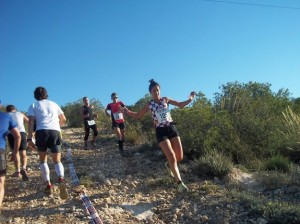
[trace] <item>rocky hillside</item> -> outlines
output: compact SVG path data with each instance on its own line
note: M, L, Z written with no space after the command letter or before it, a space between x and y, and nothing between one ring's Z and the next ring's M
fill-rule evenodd
M75 223L92 223L91 219L80 198L79 192L84 191L91 201L103 223L154 223L179 223L258 223L263 224L268 222L264 218L251 213L229 193L224 183L216 178L212 181L201 179L192 173L194 165L192 162L183 162L180 166L183 179L191 190L187 193L179 193L173 180L168 175L164 167L165 158L159 149L149 149L137 146L125 146L128 157L120 156L113 136L98 139L97 146L85 151L82 144L83 134L81 129L66 129L63 133L64 140L70 144L72 151L72 159L76 173L80 181L80 187L74 188L71 183L69 162L66 157L66 149L63 154L63 162L65 166L66 179L69 192L69 199L65 201L60 200L57 189L52 197L47 197L43 191L45 187L39 171L38 156L36 152L29 152L29 181L25 182L18 178L9 176L14 170L10 168L6 183L6 192L0 222L5 223ZM55 183L56 178L52 161L50 160L51 177Z

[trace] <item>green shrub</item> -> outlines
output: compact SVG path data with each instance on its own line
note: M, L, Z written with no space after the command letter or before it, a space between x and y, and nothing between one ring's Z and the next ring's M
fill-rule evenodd
M268 223L273 223L273 221L277 221L274 223L279 223L294 224L299 223L300 219L299 220L300 214L300 207L297 205L284 202L271 201L264 197L250 194L249 192L241 191L231 190L228 192L231 197L236 199L248 212L252 216L262 217L268 221Z
M263 161L257 158L252 158L250 156L248 160L244 162L244 166L250 171L254 172L256 171L260 171L262 169L263 165Z
M281 89L276 93L271 92L270 84L263 84L252 82L241 84L236 82L234 83L228 83L221 87L222 92L218 94L215 94L215 107L217 112L223 111L227 111L233 126L234 133L231 131L234 137L232 144L239 146L231 152L236 155L237 161L239 163L243 163L248 160L242 157L249 157L261 159L268 157L277 152L279 148L284 142L284 137L281 131L284 127L284 124L281 113L292 103L289 100L289 94L288 90Z
M282 112L284 119L285 128L283 132L288 142L289 148L291 148L295 150L298 149L300 149L299 139L300 129L300 115L296 114L290 107L288 107L285 112Z
M293 224L299 223L300 219L299 220L300 214L300 210L299 206L293 205L288 204L290 203L272 201L268 201L268 202L253 204L252 205L249 211L250 214L255 214L263 216L266 219L271 223L276 220L276 223L280 223Z
M267 190L272 190L281 188L287 185L290 181L290 176L289 174L276 171L262 171L254 174L254 178L260 183L264 186L265 186Z
M220 186L210 181L205 181L203 185L202 184L199 190L202 191L203 191L207 194L215 194L221 191L221 190Z
M215 151L211 151L213 152L208 153L201 157L197 160L197 164L195 167L195 172L200 176L217 177L221 178L228 174L233 167L233 165L229 158L222 154Z
M286 173L290 171L290 166L291 162L286 158L281 155L276 155L268 159L267 160L263 165L265 170L270 171L275 171L284 172Z

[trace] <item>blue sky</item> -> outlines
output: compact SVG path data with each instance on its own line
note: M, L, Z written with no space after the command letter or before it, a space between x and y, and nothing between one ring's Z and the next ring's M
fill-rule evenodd
M3 104L14 104L19 110L27 111L29 105L34 101L33 92L37 86L43 86L48 90L49 98L62 106L86 96L98 99L105 107L110 101L110 93L117 92L126 105L132 105L148 93L148 80L153 78L161 84L161 94L177 100L185 100L191 90L201 91L211 100L214 92L220 92L219 86L228 82L246 83L252 81L271 84L274 92L282 88L288 88L292 97L300 97L300 0L241 0L227 1L175 0L62 0L29 0L25 1L9 0L0 0L0 98Z

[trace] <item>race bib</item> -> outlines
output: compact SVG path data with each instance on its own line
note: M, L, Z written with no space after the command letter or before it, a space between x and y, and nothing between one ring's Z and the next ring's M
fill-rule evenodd
M155 113L159 123L162 124L162 123L166 123L167 121L170 122L172 121L171 115L168 109L160 109L162 110L157 110Z
M123 113L117 112L112 114L114 115L113 116L115 120L123 120Z
M87 122L89 126L95 125L96 124L94 120L88 120Z

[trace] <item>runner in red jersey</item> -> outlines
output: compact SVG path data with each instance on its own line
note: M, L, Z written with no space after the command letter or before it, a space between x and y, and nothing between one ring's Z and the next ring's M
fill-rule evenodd
M121 107L125 107L124 103L122 101L118 101L118 96L116 93L112 93L111 96L111 98L113 102L108 104L105 110L105 113L109 116L111 116L112 124L112 128L114 129L118 142L120 154L123 156L125 156L124 152L124 148L123 146L125 134L124 132L125 128L125 123L124 125L125 120L124 119L124 114L118 109ZM110 110L110 113L107 112Z

